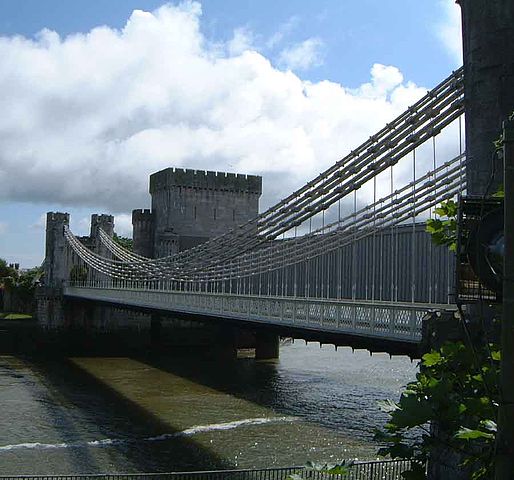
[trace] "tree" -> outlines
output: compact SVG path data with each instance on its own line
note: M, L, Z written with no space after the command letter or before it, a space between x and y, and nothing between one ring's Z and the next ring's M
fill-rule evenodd
M71 268L69 277L71 281L78 282L82 282L86 280L88 275L88 268L85 266L75 265Z
M387 444L379 450L379 455L389 455L394 458L411 459L419 461L405 478L416 479L426 479L423 467L431 453L437 456L440 451L453 452L472 473L471 479L492 479L498 398L498 382L500 354L497 346L492 345L470 348L462 342L447 342L438 350L433 350L423 356L416 380L408 384L398 402L387 401L382 403L382 409L389 413L390 417L383 430L377 432L376 439ZM428 427L431 422L444 426L444 432Z
M113 238L114 242L115 242L119 245L127 250L132 251L133 251L133 239L126 237L120 236L115 233L114 232Z
M4 259L0 258L0 283L4 284L4 279L9 278L14 278L17 276L17 272L15 269L8 265L7 261Z
M10 302L9 303L9 308L26 312L30 312L34 309L35 290L43 271L42 267L37 267L30 269L21 271L8 266L5 260L0 259L0 288L9 293Z

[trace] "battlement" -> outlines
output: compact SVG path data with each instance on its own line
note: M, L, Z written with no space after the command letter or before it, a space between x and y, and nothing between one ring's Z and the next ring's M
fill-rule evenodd
M113 215L105 214L92 214L91 219L91 223L94 224L101 224L110 223L114 224L114 217Z
M47 212L46 221L47 226L51 224L64 224L68 225L70 216L69 213L55 212Z
M184 187L202 189L248 193L260 195L262 192L262 177L254 175L250 175L210 171L175 168L168 168L155 173L150 176L150 194L163 190L175 187Z
M153 219L153 214L150 209L134 209L132 212L132 223L144 221L152 221Z
M90 236L94 238L98 237L98 229L100 228L106 233L111 236L112 236L114 229L114 216L107 214L91 214L91 225Z

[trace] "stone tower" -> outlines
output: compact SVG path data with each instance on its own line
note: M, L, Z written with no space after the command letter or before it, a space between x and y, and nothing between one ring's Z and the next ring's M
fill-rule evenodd
M258 204L262 189L262 178L258 176L175 168L169 168L150 175L150 192L152 199L152 212L137 210L133 211L134 238L135 252L144 255L143 251L149 252L148 238L152 238L153 256L157 258L170 255L193 247L209 239L225 233L255 217L258 213Z
M99 229L101 229L108 235L112 238L114 234L114 218L112 215L104 214L92 214L91 218L90 235L92 246L95 252L96 253L104 257L109 257L110 253L108 249L103 245L100 239L99 233Z
M149 258L153 257L154 230L153 213L148 209L137 209L132 211L133 239L133 251L138 254Z
M64 235L64 227L69 225L69 213L48 212L46 219L46 251L44 263L45 284L50 287L62 287L63 281L67 280L69 272L68 271L67 258L65 246L66 242Z

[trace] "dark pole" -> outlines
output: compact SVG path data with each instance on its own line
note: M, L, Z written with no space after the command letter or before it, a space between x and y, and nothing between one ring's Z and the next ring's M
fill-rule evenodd
M514 0L458 0L462 12L465 107L466 145L467 164L466 168L467 188L468 195L481 196L494 193L502 183L502 163L494 157L494 142L500 135L503 122L514 109Z
M466 174L468 195L479 196L491 196L503 182L505 190L505 236L504 291L501 346L502 353L500 387L501 397L499 410L495 480L514 479L514 287L514 209L513 134L513 123L508 121L504 126L504 166L494 153L495 149L494 142L499 138L504 120L508 118L514 109L514 0L457 0L461 7L462 13L466 142ZM480 315L483 309L479 306L470 311L472 316Z
M498 425L496 451L495 480L503 480L514 479L514 204L514 120L504 122L503 138L504 144L503 150L504 154L504 188L505 192L504 205L504 239L505 243L503 291L503 311L501 329L501 356L500 391L500 398L498 414Z

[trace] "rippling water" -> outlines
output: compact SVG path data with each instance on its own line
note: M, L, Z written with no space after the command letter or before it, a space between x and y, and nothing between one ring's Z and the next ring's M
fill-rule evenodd
M376 406L379 399L398 398L401 388L415 376L416 365L407 358L376 354L372 357L366 352L339 349L298 342L281 347L281 359L275 362L258 362L250 358L225 363L189 358L74 358L44 361L5 356L0 358L0 474L52 474L189 470L231 467L263 467L301 464L308 460L333 460L345 458L375 458L377 446L372 439L374 428L383 424L385 417Z

